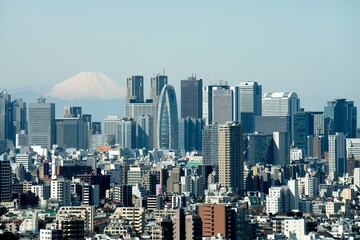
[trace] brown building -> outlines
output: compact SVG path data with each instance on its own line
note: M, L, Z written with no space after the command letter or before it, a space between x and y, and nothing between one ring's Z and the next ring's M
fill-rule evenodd
M223 204L203 204L199 206L199 210L198 208L199 215L201 219L202 225L202 236L205 237L217 236L219 233L227 239L231 239L232 235L232 211L230 206Z

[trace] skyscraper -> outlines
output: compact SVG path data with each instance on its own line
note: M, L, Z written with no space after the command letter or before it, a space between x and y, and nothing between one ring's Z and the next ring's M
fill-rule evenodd
M233 117L233 100L232 91L229 89L215 89L214 91L213 89L212 110L212 119L213 123L222 124L223 124L228 121L231 121Z
M116 142L118 145L119 143L122 148L126 148L133 149L136 147L136 125L135 121L131 118L130 119L124 118L117 123L116 130L117 128L116 135Z
M220 82L219 84L215 85L210 85L206 87L203 87L203 102L202 100L203 106L203 117L202 117L204 120L206 125L214 123L213 118L214 113L213 112L213 104L214 100L213 99L214 91L223 89L225 90L230 88L227 84L226 82ZM230 111L232 116L232 104L228 104L225 109L226 110ZM217 105L217 108L220 108L221 101L218 101L219 105ZM220 92L216 95L221 96ZM229 120L233 118L232 117L228 119ZM230 101L232 102L232 98Z
M188 80L181 80L181 118L192 117L198 118L202 118L202 79L197 80L196 77L193 76L188 78Z
M151 78L151 84L150 97L153 101L153 103L158 104L159 97L164 86L168 84L168 76L164 75L157 74L157 75Z
M76 117L72 118L68 117L68 118L55 119L56 127L56 144L65 146L66 148L87 149L87 126L83 119L81 118Z
M137 147L140 148L153 149L154 145L153 143L154 135L154 128L153 117L149 115L145 114L136 118L137 128L136 132L137 140Z
M5 90L1 92L0 93L0 140L5 140L10 139L11 131L10 132L11 117L11 113L10 109L11 103L11 95L6 92L8 91Z
M55 141L55 103L45 103L45 98L39 98L37 103L29 103L29 118L28 127L29 141L29 145L38 145L47 148L51 148Z
M212 124L210 125L206 125L202 131L202 146L203 164L210 165L218 165L218 125L216 124Z
M332 180L336 180L338 176L342 176L346 171L346 138L344 134L342 133L335 133L335 135L330 135L328 140L329 148L329 175Z
M133 76L129 78L127 78L127 101L125 102L129 103L131 102L134 103L139 103L144 102L144 87L143 76Z
M17 134L19 134L22 130L26 131L27 129L27 109L26 104L21 98L19 99L15 99L12 103L12 134L11 138L15 144L16 133Z
M178 142L178 147L179 149L183 149L186 151L191 151L196 150L201 151L202 149L202 136L203 120L200 118L196 118L186 117L188 118L183 118L179 119L178 130L179 131L178 136L179 137Z
M262 100L262 116L290 116L290 131L291 143L294 139L294 116L300 109L300 100L295 92L275 92L271 93L264 93Z
M139 118L143 118L141 117L145 115L150 116L151 120L152 129L148 136L152 138L148 146L151 150L157 142L156 138L157 118L157 104L152 101L152 99L147 99L146 102L142 103L126 103L125 105L126 117L135 119L135 120L140 127L140 125Z
M224 124L219 126L218 133L218 153L219 175L219 182L221 186L226 188L236 193L243 193L244 187L244 175L243 171L244 167L243 156L243 135L242 128L241 124L237 122L233 122L229 121Z
M244 133L250 133L255 131L255 116L261 116L262 112L262 86L255 82L240 82L240 107L241 121L244 128Z
M178 140L177 136L178 132L178 117L176 96L174 87L168 84L164 86L159 98L158 108L157 123L157 147L163 149L177 149L178 145Z
M327 139L329 135L333 135L337 132L342 133L347 137L352 138L356 138L357 118L357 107L355 106L353 101L346 101L346 99L337 99L334 101L329 101L324 108L324 128L325 126L324 132L325 140ZM327 150L328 146L327 141L325 141L325 150Z

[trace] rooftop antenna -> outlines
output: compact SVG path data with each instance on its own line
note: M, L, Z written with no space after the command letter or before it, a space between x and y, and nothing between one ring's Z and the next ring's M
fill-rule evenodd
M163 68L163 75L165 75L165 68Z

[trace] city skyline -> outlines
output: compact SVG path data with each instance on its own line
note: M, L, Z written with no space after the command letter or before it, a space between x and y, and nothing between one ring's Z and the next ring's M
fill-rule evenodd
M225 4L218 3L206 4L201 1L189 4L170 4L159 1L150 3L142 2L144 8L139 8L136 4L111 2L107 5L79 2L75 4L37 2L17 4L13 1L3 1L0 5L1 20L0 27L3 36L0 40L0 78L3 85L9 92L19 92L31 89L46 96L46 92L54 85L82 71L101 71L125 86L129 76L138 74L144 76L145 89L149 89L151 77L155 74L162 73L164 69L180 97L180 81L193 74L203 79L205 86L221 79L235 85L242 81L257 81L263 85L263 92L282 91L296 91L302 100L302 107L314 110L321 110L322 104L330 99L343 98L353 99L356 103L360 72L357 66L360 61L360 50L359 46L360 32L359 28L360 18L357 13L360 8L360 3L353 1L342 3L330 1L291 3L283 1L268 3L233 2ZM139 18L130 18L136 13Z

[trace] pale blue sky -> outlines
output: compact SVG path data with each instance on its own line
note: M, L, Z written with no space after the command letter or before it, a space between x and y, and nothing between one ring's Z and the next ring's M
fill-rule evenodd
M195 73L208 84L217 80L224 80L234 85L247 80L257 81L263 85L263 92L272 91L296 91L301 99L301 105L308 110L322 110L327 100L343 97L353 100L359 106L360 76L360 1L333 1L329 0L317 1L175 1L37 1L1 0L0 5L0 79L1 87L13 92L42 86L41 92L81 71L101 71L124 86L126 77L135 74L143 75L148 82L152 73L160 73L165 68L170 81L179 92L179 81Z

